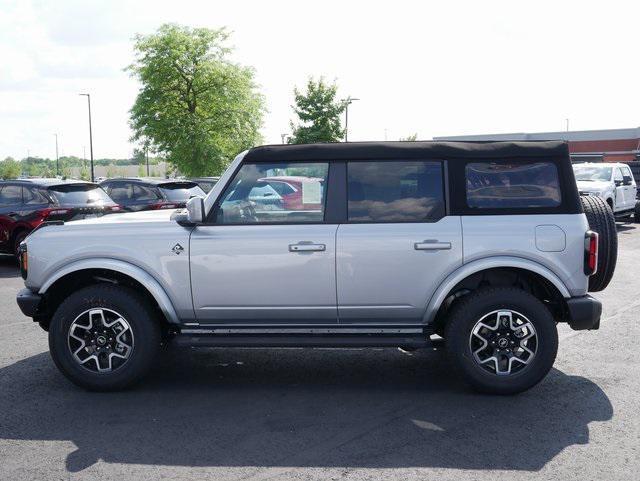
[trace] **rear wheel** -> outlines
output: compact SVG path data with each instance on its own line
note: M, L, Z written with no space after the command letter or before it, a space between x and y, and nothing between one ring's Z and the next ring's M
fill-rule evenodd
M597 272L593 275L589 277L589 291L595 292L600 291L605 289L611 280L616 266L618 245L617 233L615 219L612 212L607 203L598 197L590 196L581 196L581 202L591 230L597 232L599 237L598 246L598 265Z
M454 306L448 320L445 332L447 351L455 367L469 384L477 390L493 394L514 394L527 390L544 378L553 365L557 353L558 339L555 322L550 312L542 302L528 293L516 288L483 288L464 297Z
M160 347L161 339L160 327L151 310L135 292L124 287L101 284L87 287L69 296L56 310L49 327L49 344L52 357L56 365L67 378L85 389L103 391L118 390L129 386L137 381L149 370Z

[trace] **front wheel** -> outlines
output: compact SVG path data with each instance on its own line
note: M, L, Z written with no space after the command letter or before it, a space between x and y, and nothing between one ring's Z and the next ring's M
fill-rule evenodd
M550 312L542 302L527 292L516 288L484 288L463 297L452 310L446 325L445 333L447 349L451 361L467 382L478 391L494 394L515 394L531 388L544 378L553 365L558 350L558 337L555 322Z
M154 319L153 312L144 300L133 291L124 287L100 284L82 289L69 296L56 310L49 327L49 343L51 356L62 373L75 384L88 390L109 391L122 389L136 382L150 369L160 347L161 335L158 319Z

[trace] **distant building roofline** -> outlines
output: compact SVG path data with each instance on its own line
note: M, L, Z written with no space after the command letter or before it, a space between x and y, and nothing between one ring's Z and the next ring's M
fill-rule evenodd
M609 140L640 139L640 127L633 128L571 131L539 132L533 133L504 133L490 134L468 135L444 136L433 137L433 140L438 141L519 141L542 140L590 141Z

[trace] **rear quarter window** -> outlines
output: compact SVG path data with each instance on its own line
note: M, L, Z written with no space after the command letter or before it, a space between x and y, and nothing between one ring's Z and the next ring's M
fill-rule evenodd
M469 208L480 209L517 209L555 207L561 205L561 194L558 170L555 164L551 162L522 161L514 162L485 162L470 162L465 166L466 202Z

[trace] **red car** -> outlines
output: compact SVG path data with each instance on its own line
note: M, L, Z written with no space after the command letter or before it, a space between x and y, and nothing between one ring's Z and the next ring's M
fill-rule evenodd
M68 221L100 216L107 214L121 211L121 207L110 199L104 190L94 183L74 180L63 180L55 179L27 179L0 181L0 252L16 255L19 246L29 233L45 221Z
M315 177L293 176L273 176L260 179L267 183L281 196L284 210L316 210L322 208L319 201L322 197L322 191L324 187L324 179Z

